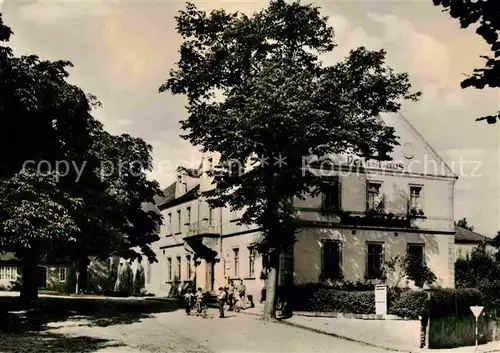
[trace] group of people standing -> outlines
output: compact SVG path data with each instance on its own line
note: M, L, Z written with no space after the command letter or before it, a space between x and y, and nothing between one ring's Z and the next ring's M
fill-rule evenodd
M243 280L240 280L239 284L235 285L233 280L232 279L227 287L219 287L217 298L217 301L219 309L219 317L224 319L224 306L228 304L228 311L238 311L244 308L245 305L246 287ZM186 308L186 314L189 316L194 305L198 313L206 304L203 293L201 288L198 288L195 294L191 289L187 291L184 297Z

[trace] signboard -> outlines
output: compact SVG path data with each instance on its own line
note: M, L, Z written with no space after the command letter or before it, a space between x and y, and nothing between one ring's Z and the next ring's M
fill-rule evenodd
M483 306L471 306L470 309L474 315L476 319L479 317L482 312L484 308Z
M376 315L386 315L387 313L387 286L385 285L376 285L375 288L375 307Z

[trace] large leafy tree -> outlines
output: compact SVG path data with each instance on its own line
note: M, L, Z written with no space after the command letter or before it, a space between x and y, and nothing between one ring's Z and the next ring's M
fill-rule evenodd
M500 88L500 41L499 37L500 31L500 3L496 0L433 0L434 6L442 6L445 12L449 12L450 16L460 21L461 28L467 28L473 25L477 26L476 33L479 35L490 45L493 56L481 56L486 60L484 68L476 68L472 75L463 80L461 84L462 88L473 87L480 89L487 87L496 88ZM500 117L500 109L496 114L477 118L477 121L485 120L490 124L495 124Z
M300 223L294 213L292 199L319 192L321 181L311 168L304 168L304 158L348 151L367 157L386 159L397 142L392 128L386 126L376 115L383 111L397 111L400 107L399 99L417 99L418 95L409 92L410 86L407 74L397 74L385 65L385 51L369 51L362 47L352 51L345 60L332 66L325 66L319 60L319 55L334 50L333 30L316 7L277 0L270 3L268 7L250 16L218 10L207 13L190 4L176 16L177 30L184 40L180 48L180 60L167 81L159 90L187 96L189 118L181 122L182 129L188 132L183 137L206 150L220 153L220 160L215 178L218 187L208 194L210 203L217 207L228 205L233 209L245 209L241 222L247 224L258 224L263 230L264 238L259 247L267 260L268 271L266 300L263 320L272 320L275 316L276 292L280 254L292 245ZM216 93L222 93L222 99L214 100Z
M92 108L99 104L95 97L86 94L79 88L67 82L69 61L42 61L35 55L15 57L7 46L0 49L0 116L10 125L4 129L0 144L2 155L0 170L0 192L3 196L0 212L0 251L15 251L23 264L23 279L22 296L28 299L36 299L36 266L39 258L56 254L80 260L92 255L106 257L113 254L132 259L141 255L129 248L141 247L144 253L154 261L154 255L147 245L156 239L156 228L161 221L160 216L143 208L144 203L153 202L153 195L160 192L157 183L146 180L145 171L152 169L151 147L142 140L128 135L114 136L104 131L102 124L91 116ZM0 40L6 42L12 32L0 21Z

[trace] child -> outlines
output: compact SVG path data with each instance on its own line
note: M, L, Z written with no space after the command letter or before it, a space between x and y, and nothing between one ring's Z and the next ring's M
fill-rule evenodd
M227 294L226 290L221 287L219 289L218 302L219 308L220 318L224 318L224 306L226 302L227 298Z
M202 289L200 286L197 290L197 291L194 296L196 301L196 306L198 314L199 313L201 313L202 309L203 301L204 297L203 294Z
M190 315L191 308L192 306L192 302L193 296L192 289L188 289L184 296L185 302L185 306L186 314L189 315Z

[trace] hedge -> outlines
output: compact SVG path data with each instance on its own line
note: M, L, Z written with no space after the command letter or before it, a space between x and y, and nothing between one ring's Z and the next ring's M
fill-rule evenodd
M364 314L375 314L375 296L373 290L366 291L339 290L335 287L330 287L319 284L305 284L307 285L294 286L289 295L289 302L293 310L298 311L329 312ZM440 289L431 291L430 314L433 318L456 316L466 316L471 314L470 306L477 305L487 305L484 295L478 289ZM399 290L388 293L388 313L409 319L416 319L424 313L426 299L429 291L420 291Z
M290 297L290 303L293 310L298 311L329 312L364 314L375 314L375 300L374 291L349 291L333 289L325 286L317 285L294 286L293 293Z

